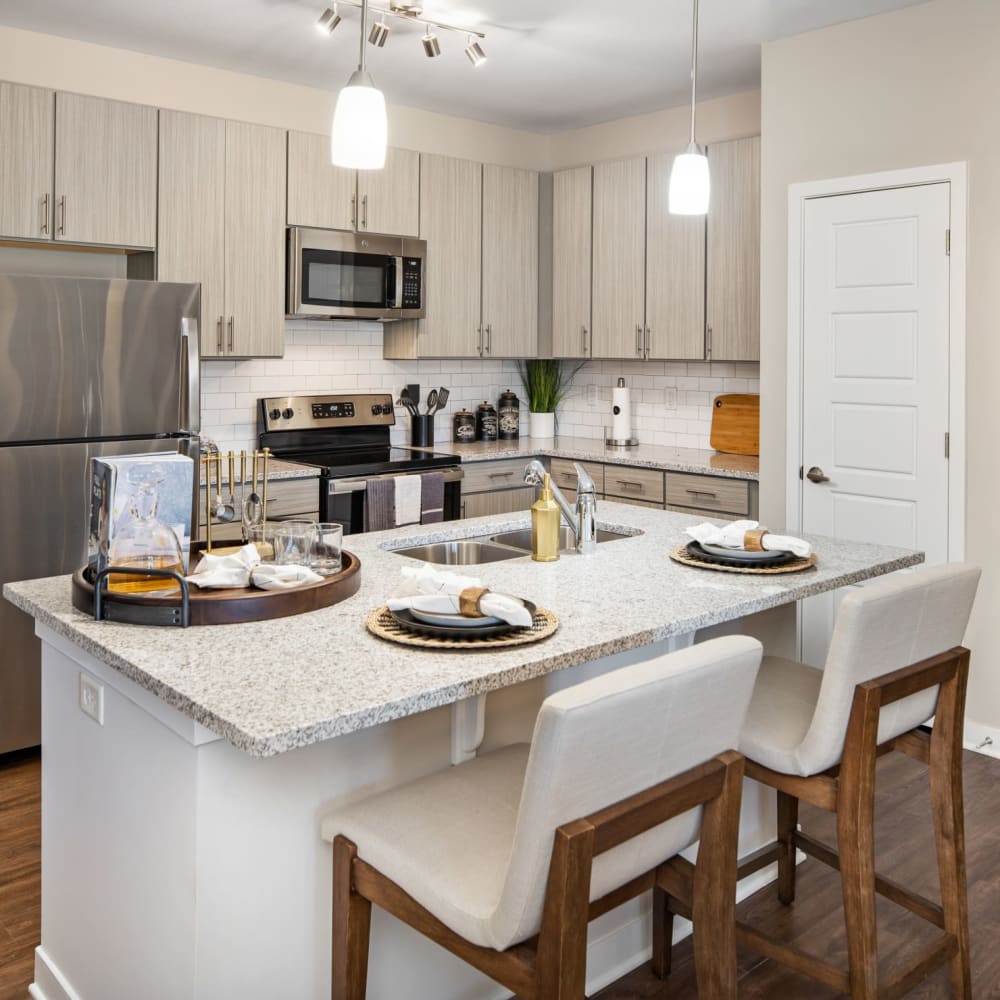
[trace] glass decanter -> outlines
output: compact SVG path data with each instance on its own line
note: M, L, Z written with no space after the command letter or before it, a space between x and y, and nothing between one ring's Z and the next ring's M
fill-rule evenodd
M135 573L111 573L108 578L108 589L115 592L166 595L177 593L180 587L178 582L169 578L145 575L141 570L156 569L171 570L184 576L184 565L181 545L174 531L156 517L158 501L158 487L165 477L159 465L139 465L128 469L127 480L133 488L129 518L119 525L110 547L109 562L110 566L134 569Z

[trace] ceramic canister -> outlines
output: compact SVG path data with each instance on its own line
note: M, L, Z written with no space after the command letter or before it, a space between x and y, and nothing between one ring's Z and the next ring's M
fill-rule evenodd
M476 416L471 412L464 409L455 413L453 417L453 441L464 443L471 442L476 439Z
M482 441L496 441L498 437L498 425L496 409L489 402L485 401L477 406L476 421L476 439Z
M520 406L518 398L512 390L507 389L500 395L497 408L498 418L498 435L500 440L515 440L519 438L519 426Z

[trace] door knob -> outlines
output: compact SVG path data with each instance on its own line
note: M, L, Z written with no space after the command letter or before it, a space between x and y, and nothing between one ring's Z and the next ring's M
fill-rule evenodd
M824 473L822 469L816 466L812 466L805 475L812 483L819 483L830 482L830 479Z

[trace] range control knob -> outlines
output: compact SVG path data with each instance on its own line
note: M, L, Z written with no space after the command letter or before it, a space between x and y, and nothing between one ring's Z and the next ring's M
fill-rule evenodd
M384 408L379 404L375 404L371 406L371 413L376 416L382 413Z
M291 419L294 415L294 411L290 408L285 408L281 415L285 419Z
M281 411L276 408L269 410L268 415L269 419L273 421L278 420L281 416Z

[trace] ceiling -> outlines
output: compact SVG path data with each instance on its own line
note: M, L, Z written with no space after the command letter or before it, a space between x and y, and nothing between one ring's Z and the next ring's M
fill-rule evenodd
M442 56L429 60L422 51L420 27L389 19L393 32L384 48L368 47L369 69L390 102L538 132L556 132L684 104L689 98L691 0L424 0L425 15L474 26L486 33L487 63L474 71L464 55L465 36L440 32ZM321 37L313 27L327 0L174 0L164 3L147 0L0 0L0 24L23 28L333 90L342 86L357 63L359 11L341 5L342 23L330 37ZM760 85L760 43L835 23L914 5L915 0L701 0L699 100L755 89Z

